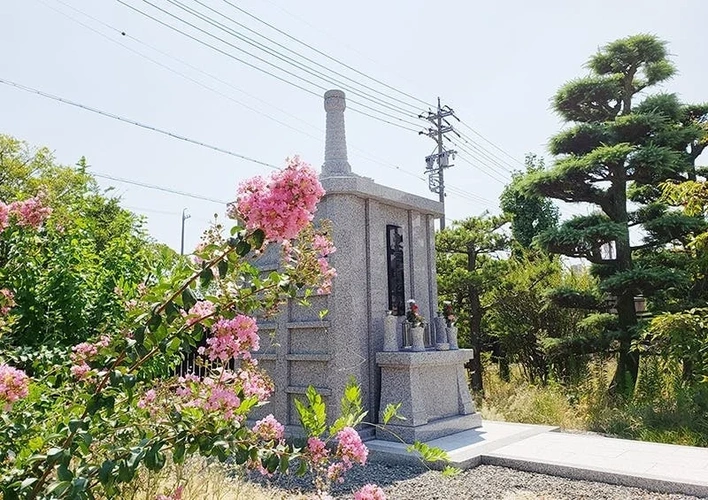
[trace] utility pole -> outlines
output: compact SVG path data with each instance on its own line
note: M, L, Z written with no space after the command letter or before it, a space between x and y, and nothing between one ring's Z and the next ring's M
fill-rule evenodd
M426 172L429 177L429 191L439 194L439 200L443 205L443 214L444 212L445 196L444 169L454 166L450 162L450 158L454 159L455 150L446 150L443 143L446 134L450 132L457 133L445 118L449 116L456 118L452 109L448 105L442 106L438 96L437 105L437 112L428 111L427 113L418 116L431 122L434 126L418 133L422 135L426 135L436 141L437 145L437 152L426 157ZM445 219L444 215L440 220L440 229L445 229Z
M192 216L186 213L187 209L188 208L184 208L182 212L181 229L181 244L180 255L184 255L184 239L185 223L186 219L190 218Z

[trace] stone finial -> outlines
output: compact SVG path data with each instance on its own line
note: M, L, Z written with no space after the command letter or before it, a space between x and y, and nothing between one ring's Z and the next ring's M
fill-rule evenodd
M322 169L321 177L340 176L348 176L352 175L351 167L347 158L346 136L345 132L344 111L346 107L345 95L343 91L339 90L330 90L324 93L324 106L326 113L326 131L325 160Z

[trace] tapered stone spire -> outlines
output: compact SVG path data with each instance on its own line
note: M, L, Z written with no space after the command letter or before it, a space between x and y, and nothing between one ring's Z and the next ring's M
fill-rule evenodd
M325 159L322 169L321 177L352 176L351 166L348 162L347 153L344 113L346 106L345 95L343 91L339 90L330 90L324 93L324 105L326 113L326 130Z

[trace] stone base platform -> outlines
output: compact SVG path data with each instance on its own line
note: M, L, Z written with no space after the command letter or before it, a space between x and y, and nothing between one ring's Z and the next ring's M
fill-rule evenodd
M378 352L375 360L381 371L381 392L379 412L379 423L383 422L383 414L388 404L401 404L398 413L406 420L393 419L385 425L385 429L377 429L376 440L413 442L418 441L427 441L481 426L481 416L476 412L469 390L464 364L473 358L473 351L468 349L457 350L416 352L410 351Z
M482 464L499 466L579 480L594 481L640 488L658 492L691 495L708 499L708 448L690 447L619 439L595 435L556 432L559 428L546 426L484 421L482 427L462 432L426 442L429 446L441 448L448 453L450 462L432 464L433 468L441 468L447 465L467 469ZM376 440L366 442L370 452L370 460L401 464L421 463L418 455L407 451L407 444Z

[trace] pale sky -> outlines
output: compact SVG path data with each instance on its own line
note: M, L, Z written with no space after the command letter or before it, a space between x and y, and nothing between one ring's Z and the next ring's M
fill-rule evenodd
M355 2L263 0L231 0L241 8L340 61L415 98L433 104L439 95L462 121L512 157L507 156L467 128L460 129L473 141L464 146L475 155L462 154L473 166L459 158L445 176L453 190L447 198L447 219L458 219L496 208L509 169L518 168L526 152L547 156L546 143L563 126L550 108L550 99L563 82L586 74L583 64L602 44L643 31L666 39L680 73L664 87L688 102L708 101L705 26L708 4L706 0L485 1L359 0ZM287 156L298 154L318 169L323 161L325 115L321 96L324 91L280 72L283 78L310 89L316 96L284 83L173 32L114 0L2 0L0 79L9 80L279 166ZM222 200L232 200L239 181L256 174L267 174L270 169L0 84L0 131L35 144L51 147L60 163L74 164L83 154L96 172ZM434 199L423 178L424 159L435 147L429 138L347 111L346 116L350 163L355 172L390 186ZM193 216L186 223L186 249L192 249L214 213L224 213L220 205L100 178L101 187L115 186L125 207L148 216L150 234L178 250L182 208ZM215 10L304 55L407 104L406 110L414 115L419 102L339 66L239 12L223 0L199 0ZM191 28L193 35L272 72L278 71ZM198 26L254 54L258 51L210 25L194 21ZM191 0L181 1L244 34L254 36ZM179 24L141 0L122 1L174 24ZM148 0L186 20L190 16L166 0ZM302 73L307 78L328 89L341 87ZM378 106L345 90L349 99ZM286 63L260 53L262 57L286 68ZM119 44L152 58L157 65ZM166 65L202 85L162 67ZM78 24L56 11L63 12L86 25ZM482 171L496 170L494 179ZM126 37L99 22L125 32Z

